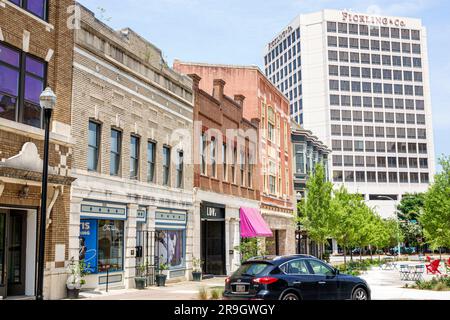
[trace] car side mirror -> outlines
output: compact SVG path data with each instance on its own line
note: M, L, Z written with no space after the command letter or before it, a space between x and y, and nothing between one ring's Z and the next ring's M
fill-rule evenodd
M340 273L341 272L337 269L333 269L335 270L335 275L339 275Z

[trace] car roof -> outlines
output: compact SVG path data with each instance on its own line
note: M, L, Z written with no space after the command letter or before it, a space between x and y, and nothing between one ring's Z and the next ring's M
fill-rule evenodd
M254 257L247 260L243 263L253 263L258 262L267 263L275 265L279 265L285 262L295 259L317 259L316 257L308 255L300 254L295 254L297 255L275 256L277 255L260 256Z

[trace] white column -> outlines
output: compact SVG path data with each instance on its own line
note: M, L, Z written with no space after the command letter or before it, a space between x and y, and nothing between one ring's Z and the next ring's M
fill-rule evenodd
M136 270L135 271L136 263L135 253L136 247L136 221L138 206L137 204L128 204L128 211L127 220L125 226L125 266L124 264L125 272L125 285L126 289L135 287L134 279Z
M193 215L191 220L192 226L192 227L191 231L188 227L188 231L192 232L191 236L192 238L192 254L194 258L200 259L201 257L200 246L201 248L201 220L200 207L200 203L201 202L197 201L194 204L194 210Z
M186 279L191 280L191 273L193 266L193 258L200 259L200 255L196 256L194 253L195 248L194 235L194 228L196 216L195 209L190 209L187 213L186 239L185 247L186 253L185 260L186 258Z
M226 273L227 275L230 274L231 270L231 261L229 251L231 249L230 246L230 221L231 219L228 217L226 217L225 222L225 257ZM227 215L225 212L225 216Z
M332 239L332 245L333 255L337 255L338 253L338 245L336 240L334 239Z
M240 238L240 219L236 218L235 220L234 218L234 229L233 246L234 254L232 266L232 272L236 271L237 269L240 265L241 264L240 253L239 251L235 250L235 248L240 246L241 239Z
M70 201L69 225L69 246L68 250L69 254L68 258L70 262L73 257L76 262L79 258L79 246L80 226L80 222L81 208L82 198L72 197Z

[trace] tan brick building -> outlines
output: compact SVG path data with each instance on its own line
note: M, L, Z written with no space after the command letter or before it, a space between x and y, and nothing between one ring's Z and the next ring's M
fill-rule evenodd
M274 254L288 254L295 253L295 234L294 211L295 200L293 195L292 170L292 159L290 132L289 100L262 74L258 67L251 66L220 65L197 63L183 62L175 60L173 69L186 74L195 73L203 79L199 87L208 92L213 90L213 79L223 79L227 84L224 90L225 94L231 96L242 94L247 98L244 105L243 116L248 119L256 118L260 120L260 142L259 147L258 170L260 178L261 193L261 213L273 231L273 237L268 239L268 252Z
M202 80L198 75L192 74L194 85L195 106L194 111L194 142L194 147L193 151L195 160L194 171L194 231L193 248L194 256L203 260L203 274L222 275L235 271L240 264L240 252L234 249L240 245L240 211L248 208L259 209L259 179L253 160L257 156L259 119L247 120L243 116L245 97L241 95L235 95L233 99L225 95L224 90L226 83L220 79L213 80L211 94L199 88Z
M84 259L90 270L85 288L102 289L106 286L106 271L109 271L109 287L134 288L136 271L141 272L140 266L149 263L152 270L161 263L169 264L168 280L185 279L190 275L191 261L193 208L192 204L193 170L189 163L192 146L191 135L193 128L193 105L192 80L175 72L166 65L160 50L130 29L114 30L95 18L94 13L79 5L81 12L81 28L76 31L74 55L73 134L76 144L74 151L74 174L77 179L72 188L70 242L76 244L73 253L79 258Z
M63 0L36 1L26 6L19 1L0 0L0 297L35 295L35 283L38 216L40 211L41 182L44 132L42 128L42 113L39 103L39 96L46 86L50 86L57 96L57 103L52 117L49 155L48 220L45 247L45 262L44 296L47 300L65 297L66 267L70 258L69 249L69 214L70 186L73 180L70 169L72 164L71 112L72 80L73 31L66 22L71 20L71 8L73 1Z

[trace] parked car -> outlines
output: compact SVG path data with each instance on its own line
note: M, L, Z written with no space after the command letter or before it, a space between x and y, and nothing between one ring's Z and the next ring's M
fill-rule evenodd
M336 269L324 262L314 257L305 255L293 255L280 257L273 256L253 258L243 263L238 270L225 280L224 299L235 300L371 300L371 294L369 286L363 279L353 276L342 274Z
M416 248L414 247L401 247L400 250L401 250L401 254L407 254L411 255L412 254L416 254ZM392 255L398 255L398 247L394 247L389 250Z

